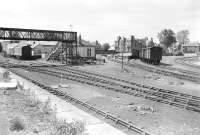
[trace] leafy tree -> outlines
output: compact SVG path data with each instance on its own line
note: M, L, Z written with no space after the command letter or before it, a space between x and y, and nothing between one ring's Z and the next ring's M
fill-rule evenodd
M2 52L2 44L0 42L0 52Z
M104 43L102 47L104 51L108 51L108 50L110 47L109 43Z
M166 29L162 30L159 34L158 32L158 38L160 42L160 44L164 45L166 48L170 47L172 44L176 42L176 40L175 33L170 29Z
M180 45L182 45L188 43L190 41L188 37L189 33L189 31L187 30L184 30L177 32L176 37L179 44Z

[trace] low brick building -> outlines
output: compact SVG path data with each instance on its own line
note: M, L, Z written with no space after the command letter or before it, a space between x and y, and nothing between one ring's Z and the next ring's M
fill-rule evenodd
M196 53L200 52L200 43L196 42L191 42L191 43L184 45L183 46L183 53Z

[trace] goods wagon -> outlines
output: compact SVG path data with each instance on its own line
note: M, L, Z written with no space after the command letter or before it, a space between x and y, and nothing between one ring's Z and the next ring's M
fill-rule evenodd
M13 52L14 54L12 55L19 59L32 59L32 48L29 46L17 46L13 48Z
M162 59L162 48L158 46L154 46L156 45L153 41L153 39L149 40L147 39L139 39L135 40L133 37L131 40L131 51L132 55L129 57L127 58L132 59L139 59L145 62L148 62L154 64L159 64L161 59Z
M152 47L142 48L139 54L139 58L143 61L158 65L160 62L161 59L162 61L162 48L157 46Z

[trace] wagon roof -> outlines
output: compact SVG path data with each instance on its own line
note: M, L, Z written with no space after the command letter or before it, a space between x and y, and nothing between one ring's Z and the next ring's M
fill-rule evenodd
M39 42L35 42L35 44L34 44L30 47L34 48L40 45L43 46L55 46L59 43L57 41L53 41L49 42L45 41L41 41Z
M88 45L78 44L77 47L96 47L92 45Z
M185 46L189 46L187 47L194 46L200 46L200 43L198 42L191 42L187 44L182 45Z
M163 47L157 46L152 46L155 48L161 48ZM151 47L144 47L146 48L142 48L142 49L153 48Z

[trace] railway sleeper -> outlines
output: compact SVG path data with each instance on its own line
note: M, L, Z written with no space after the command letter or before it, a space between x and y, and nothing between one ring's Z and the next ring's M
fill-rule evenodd
M177 102L171 102L168 104L181 108L185 108L185 104L181 104Z
M151 89L152 87L151 86L143 85L143 87L147 89Z
M106 113L100 110L99 110L96 112L104 117L106 116Z
M134 96L139 97L145 97L143 94L135 93Z
M157 101L158 100L157 97L145 96L145 100L146 99L154 101Z
M109 114L107 115L107 119L111 119L111 120L116 122L117 124L119 120L115 117Z
M199 107L200 107L200 102L199 101L189 100L188 103L188 105Z
M185 93L181 93L178 95L184 97L188 98L192 98L192 95L184 94Z
M200 108L195 107L191 106L185 106L185 109L193 111L198 112L200 113Z
M156 102L165 103L165 104L169 104L171 102L168 100L166 100L162 98L155 98L157 99Z
M89 109L90 107L90 105L86 103L84 103L83 106Z
M119 119L118 122L119 124L125 127L129 127L129 124L128 123L124 121Z
M190 98L197 100L199 100L200 102L200 97L194 96L193 96Z
M187 100L180 100L176 99L175 102L181 103L184 104L188 104Z
M164 93L154 92L148 92L148 94L156 96L162 96L163 94Z
M180 93L173 91L163 89L159 89L159 91L164 93L173 94L177 95L180 94Z

